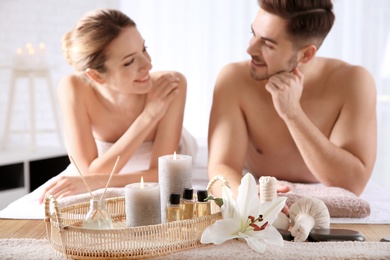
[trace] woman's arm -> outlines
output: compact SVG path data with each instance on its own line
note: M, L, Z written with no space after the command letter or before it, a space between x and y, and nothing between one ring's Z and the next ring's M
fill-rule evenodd
M175 77L179 78L178 91L177 95L167 109L167 110L162 119L158 122L156 134L154 140L154 144L152 150L150 165L151 169L157 168L158 162L158 157L164 155L169 154L173 154L173 152L178 151L180 140L183 124L184 110L185 106L186 98L187 83L185 77L181 74L177 72L171 72Z
M85 175L92 174L109 174L118 156L122 157L116 168L120 170L133 155L141 144L157 129L157 125L161 119L166 120L165 114L178 93L179 78L170 73L160 73L159 77L154 77L152 90L147 95L146 102L143 106L143 110L136 118L129 127L106 152L102 156L98 157L93 131L96 131L96 125L92 121L99 117L103 121L105 116L108 124L110 124L110 115L105 111L99 111L98 104L95 104L87 99L94 99L90 86L88 87L68 79L61 81L58 88L61 110L63 116L67 148L68 152L75 160L79 168ZM101 131L119 131L114 127L106 126ZM104 133L108 136L112 133ZM95 98L95 103L99 100ZM169 142L173 140L166 140Z
M178 149L181 133L186 95L186 81L184 76L176 72L165 73L157 74L156 87L148 96L147 104L142 114L158 120L154 141L149 169L144 171L128 173L119 175L114 175L110 183L110 187L122 187L129 183L138 182L143 175L145 181L158 181L157 162L159 156L171 153ZM153 127L153 123L146 124L140 116L129 129L103 156L113 159L113 163L109 167L106 173L110 173L116 159L116 155L115 151L122 150L130 150L129 146L123 145L127 139L133 138L132 146L135 147L130 156L128 152L128 158L122 159L127 156L121 156L121 161L123 165L117 165L121 168L127 162L138 147L144 140ZM60 197L72 195L88 191L79 176L60 176L47 182L41 196L41 201L43 201L45 194L51 194ZM165 93L161 93L161 85L164 80L163 76L171 73L171 76L178 78L179 82L177 89L172 90L178 92L163 101L160 97ZM109 176L95 172L91 175L85 177L91 189L93 190L105 187ZM83 147L94 151L90 156L94 154L97 158L97 151L95 142L91 132L85 131L81 129L75 130L71 127L71 131L80 131L79 135L83 134L90 138L90 142L78 139L84 143ZM73 116L73 118L83 119L82 112ZM81 124L84 128L89 129L88 124ZM80 169L79 161L75 161ZM146 126L142 127L143 123ZM137 142L140 142L136 147ZM118 149L112 149L113 147Z

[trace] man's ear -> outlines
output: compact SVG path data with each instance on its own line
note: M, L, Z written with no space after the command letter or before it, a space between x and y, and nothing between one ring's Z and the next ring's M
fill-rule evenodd
M306 63L312 59L315 55L317 51L317 47L314 45L310 45L305 47L304 47L301 54L302 55L300 61L300 62L305 63Z
M101 73L100 73L94 69L87 68L85 71L86 74L88 78L94 82L95 82L101 85L105 83L105 80Z

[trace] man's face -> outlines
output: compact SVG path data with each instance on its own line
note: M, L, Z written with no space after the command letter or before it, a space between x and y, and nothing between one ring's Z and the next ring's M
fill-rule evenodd
M251 39L247 52L252 58L250 70L251 77L256 80L264 80L280 72L291 71L299 64L298 55L298 51L293 46L292 42L288 39L285 27L286 27L286 22L278 16L268 13L260 8L252 25L253 36Z

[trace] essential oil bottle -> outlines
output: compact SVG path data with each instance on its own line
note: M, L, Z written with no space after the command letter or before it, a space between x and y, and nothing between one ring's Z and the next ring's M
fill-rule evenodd
M193 189L191 188L184 188L182 200L181 198L181 202L182 216L183 221L185 219L192 219L194 216L195 202L193 198Z
M90 202L90 208L88 213L87 213L83 223L83 227L87 229L112 229L113 227L112 219L106 210L105 201L104 199L91 199Z
M178 193L171 193L170 196L169 202L166 209L166 221L168 222L181 220L182 218L182 210L180 206L180 194Z
M210 201L206 201L204 200L208 197L208 193L207 190L198 190L197 193L196 213L196 217L200 217L208 215L212 214L211 213L211 206Z

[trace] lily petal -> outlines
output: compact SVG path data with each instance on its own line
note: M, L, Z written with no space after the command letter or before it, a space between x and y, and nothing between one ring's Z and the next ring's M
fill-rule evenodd
M283 246L283 239L281 235L274 226L266 226L268 227L264 230L259 232L260 231L248 230L246 233L246 235L254 238L264 242L268 244L273 245Z
M213 224L207 227L204 231L201 237L201 243L206 244L208 243L221 244L226 241L230 239L237 238L237 233L240 227L239 224L240 223L233 219L228 218L230 219L224 219L218 220Z
M252 249L261 253L266 250L266 243L273 245L278 245L283 246L283 239L281 235L272 224L275 220L285 204L286 198L282 197L278 197L270 202L260 203L256 182L252 174L248 173L242 179L238 191L237 201L233 200L232 191L227 186L223 186L222 193L223 204L221 208L223 219L217 221L205 229L201 238L201 243L208 243L221 244L230 239L237 238L244 238Z
M241 183L238 189L237 206L238 204L240 214L242 219L247 219L248 215L253 214L253 209L258 207L259 203L260 203L258 194L258 190L255 179L251 173L248 173L242 178Z
M264 215L264 220L269 222L270 226L277 218L279 213L283 208L285 204L285 202L287 198L285 197L276 197L275 199L269 202L268 201L264 202L263 201L260 205L261 212L258 213Z
M284 244L284 242L282 236L276 228L272 226L268 226L267 228L267 232L263 232L266 233L262 235L264 235L263 238L265 242L271 245L283 246Z
M221 208L221 211L223 218L234 218L235 212L235 205L236 203L233 198L231 189L225 185L223 185L222 190L222 194L223 204Z
M245 234L240 233L240 234L246 241L249 247L256 251L260 253L263 253L266 249L266 245L259 239L245 235Z

